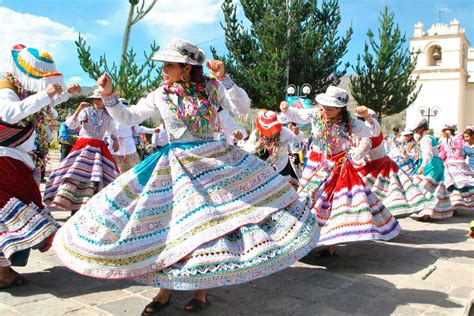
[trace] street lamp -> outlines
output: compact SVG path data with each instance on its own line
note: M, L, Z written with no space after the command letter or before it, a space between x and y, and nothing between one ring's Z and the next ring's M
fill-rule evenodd
M420 107L419 110L420 114L424 117L427 117L428 125L429 127L430 125L430 121L431 117L436 117L439 112L440 112L440 108L435 106L436 107Z
M304 107L308 108L311 106L311 102L309 98L310 93L311 95L312 88L310 84L304 83L306 84L295 86L297 85L290 84L287 88L286 90L287 94L286 99L287 103L291 106L295 103L299 103Z
M296 86L294 84L290 84L287 88L287 95L291 96L300 97L306 97L311 93L312 89L311 85L306 83L305 84Z

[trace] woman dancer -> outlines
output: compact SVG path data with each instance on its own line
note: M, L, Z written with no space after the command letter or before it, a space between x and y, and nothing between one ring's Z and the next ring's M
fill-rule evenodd
M353 161L357 171L368 187L383 203L388 210L395 216L413 213L421 210L427 201L420 189L412 182L411 178L392 161L388 156L383 145L383 134L377 120L370 115L362 119L367 120L374 125L374 132L376 136L361 139L358 145L357 152L364 158L360 161ZM364 107L359 107L359 110L365 110Z
M98 89L89 98L94 103L92 108L88 102L81 102L76 111L66 122L68 127L72 129L80 128L79 137L69 154L51 174L46 185L44 196L44 202L50 208L63 211L71 211L72 215L94 195L118 176L118 170L111 154L103 140L106 133L112 137L115 152L120 148L116 137L117 133L115 128L114 121L105 108Z
M422 137L419 143L420 149L420 158L417 166L414 171L413 181L421 190L427 198L428 202L425 206L424 210L412 216L420 220L426 221L432 218L437 219L451 217L453 214L453 209L449 198L449 194L444 184L444 172L443 163L438 152L438 142L434 136L430 134L427 120L424 117L416 122L411 130Z
M212 61L206 64L219 80L211 79L203 75L204 52L189 41L174 39L166 49L153 57L156 61L163 61L163 84L135 106L128 108L121 105L113 94L110 78L106 76L99 78L98 82L111 115L121 123L134 125L152 116L160 115L165 122L169 143L93 197L60 231L55 240L55 248L59 256L68 267L85 275L110 279L133 278L146 284L160 286L160 291L151 303L147 305L142 315L156 314L169 304L171 290L197 290L194 297L184 308L189 311L198 311L208 306L206 294L208 288L242 283L283 269L307 253L317 243L318 231L313 215L298 202L296 193L286 180L261 160L226 142L215 140L215 134L223 127L226 133L240 138L219 115L221 109L248 107L249 100L245 92L234 84L225 73L222 62Z
M463 157L466 159L469 166L472 172L473 171L474 173L474 126L469 126L464 130L463 135L465 143L464 142L463 153Z
M297 128L294 133L287 128L279 121L275 112L264 109L260 110L255 120L256 128L251 134L244 147L247 152L254 154L272 166L277 172L286 177L292 186L297 189L299 185L299 181L295 171L290 161L288 152L289 144L295 142L299 143L303 141L303 134Z
M316 100L320 107L315 109L303 109L289 108L287 102L282 102L280 106L283 117L289 121L300 123L312 123L313 142L310 149L307 163L303 172L300 193L301 198L309 197L309 206L317 218L321 231L320 245L331 246L320 255L335 255L335 244L339 243L364 240L379 239L388 240L393 238L399 234L400 228L399 224L382 203L366 186L349 161L349 152L351 148L352 135L361 139L374 136L371 127L366 126L364 122L352 118L347 110L348 94L345 90L330 85L326 92L317 96ZM368 117L367 109L360 109L360 114L364 117Z
M31 155L37 138L42 139L44 131L44 122L49 113L45 110L48 105L56 105L68 99L72 93L78 93L81 89L79 85L75 84L70 85L66 91L62 92L65 86L63 76L56 71L56 67L52 58L47 52L22 45L15 45L11 52L10 69L4 75L4 79L0 79L0 240L0 289L5 289L16 286L20 286L29 283L26 279L15 271L11 266L26 266L31 248L36 248L43 252L49 250L55 232L59 226L49 212L43 207L40 190L33 176L35 165Z
M444 183L449 193L449 195L452 206L456 211L461 210L474 210L474 173L465 161L462 152L464 144L464 140L463 135L455 135L455 126L446 125L443 129L445 133L446 137L440 145L440 156L444 163Z

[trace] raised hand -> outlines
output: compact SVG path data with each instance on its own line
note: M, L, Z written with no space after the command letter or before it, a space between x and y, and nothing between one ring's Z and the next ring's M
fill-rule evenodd
M356 112L357 114L365 119L369 117L370 117L368 110L369 109L365 106L359 106L356 108Z
M87 102L81 102L78 107L77 110L78 113L85 108L89 107L91 105Z
M61 85L57 84L48 84L48 85L45 90L47 94L51 99L56 95L58 95L62 93L62 89Z
M243 136L243 134L239 131L234 131L232 135L234 139L238 140L242 140Z
M101 96L104 97L111 95L113 93L113 89L112 80L108 74L103 74L98 78L96 82L99 89L101 93Z
M283 114L284 113L288 110L289 107L287 102L286 101L282 101L280 104L280 110Z
M82 90L82 89L78 83L73 83L69 85L68 84L67 91L68 92L72 94L79 94Z
M224 77L225 73L225 69L224 64L222 61L218 60L211 60L206 62L206 65L209 70L218 80L222 80Z

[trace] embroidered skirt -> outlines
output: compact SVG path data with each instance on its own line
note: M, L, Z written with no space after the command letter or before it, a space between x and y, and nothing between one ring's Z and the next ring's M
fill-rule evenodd
M0 267L14 265L10 260L14 255L38 245L55 232L59 226L50 214L43 207L39 188L33 177L31 169L21 161L8 157L0 157L0 263Z
M355 165L357 171L367 186L383 203L393 216L413 213L422 210L427 201L424 195L418 187L413 182L409 176L401 169L387 156L380 159L372 160L360 165Z
M401 230L397 221L385 207L382 202L364 183L353 166L346 158L346 153L343 152L332 156L324 157L318 152L310 152L306 166L303 172L300 194L302 198L309 197L308 205L317 218L321 231L321 235L319 245L329 245L348 242L377 239L388 240L397 236Z
M52 172L47 182L44 197L44 202L49 208L58 210L75 212L91 198L96 193L115 179L119 174L112 156L106 145L102 140L87 138L81 138L76 142L69 155L62 161L57 169Z
M418 165L414 170L413 181L421 190L428 200L428 202L422 211L414 215L414 217L420 217L427 215L435 219L439 219L451 217L453 216L453 207L450 200L449 193L444 182L444 172L442 159L438 157L433 157L430 163L427 164L422 174L418 175L417 172L422 163L421 158Z
M298 199L296 192L292 189L287 180L258 158L224 142L208 141L169 144L150 156L137 166L121 176L95 196L73 217L62 227L55 239L54 245L60 259L71 269L88 276L112 279L131 278L143 283L171 289L189 290L216 287L241 283L267 275L289 266L315 247L320 234L314 216Z

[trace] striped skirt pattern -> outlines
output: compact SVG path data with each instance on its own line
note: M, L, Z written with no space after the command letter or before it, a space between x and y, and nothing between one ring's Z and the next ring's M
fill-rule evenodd
M370 190L382 201L385 206L394 216L408 214L417 212L423 209L427 201L424 195L418 187L413 182L409 176L401 169L387 156L380 159L372 160L360 165L355 165L357 171Z
M397 221L381 202L364 183L344 153L337 154L332 156L324 157L318 152L310 152L307 164L303 172L302 181L300 192L301 199L308 198L308 206L316 216L321 230L319 245L330 245L355 241L370 240L376 239L389 240L397 236L401 230Z
M274 272L287 267L315 247L319 236L319 231L313 216L298 199L296 192L292 189L287 180L262 161L240 149L223 142L207 141L169 144L147 158L141 164L122 175L92 198L84 207L62 227L55 239L55 248L59 256L68 267L82 274L94 277L114 279L131 278L141 282L166 288L184 290L206 288L242 283Z
M438 157L434 157L429 164L427 164L422 174L418 175L416 174L421 164L421 160L412 177L414 184L418 186L428 200L424 209L420 212L412 215L415 217L421 217L426 215L434 219L440 219L452 217L454 211L449 194L444 182L444 172L442 159Z
M450 199L453 209L458 210L474 211L474 173L463 159L447 158L444 163L445 164L444 175L444 181L449 193Z
M114 180L119 174L112 156L109 151L105 143L101 140L95 139L81 138L74 146L68 156L61 162L59 167L53 171L48 179L44 195L44 203L51 209L75 212L91 198L94 194Z
M57 230L59 226L49 213L43 207L39 188L34 179L32 171L21 161L8 157L0 157L0 263L0 267L12 265L9 259L15 253L31 248L40 244Z

